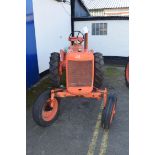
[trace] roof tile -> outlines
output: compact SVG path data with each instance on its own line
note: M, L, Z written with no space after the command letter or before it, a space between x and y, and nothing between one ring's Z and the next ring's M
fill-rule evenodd
M129 7L129 0L83 0L84 3L88 9L95 9L110 8L116 8Z

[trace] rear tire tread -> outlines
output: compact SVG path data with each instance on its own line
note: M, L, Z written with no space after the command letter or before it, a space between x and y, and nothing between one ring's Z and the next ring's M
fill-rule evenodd
M60 54L56 52L55 52L51 53L51 55L49 65L49 69L51 82L51 86L55 88L56 88L60 87L60 83L59 68L60 58Z
M98 53L94 53L94 86L98 88L100 88L102 86L104 79L104 62L103 55L102 54L97 52Z

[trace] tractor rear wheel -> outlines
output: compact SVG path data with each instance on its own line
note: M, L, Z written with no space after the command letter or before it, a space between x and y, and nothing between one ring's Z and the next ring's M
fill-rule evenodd
M94 85L96 88L100 88L102 86L104 79L104 59L102 54L97 52L98 53L94 53Z
M50 74L51 82L52 87L57 88L60 86L60 81L59 68L60 58L60 54L56 52L52 52L54 53L51 53L49 65L49 70Z
M58 115L59 105L58 101L55 97L51 102L50 97L50 90L46 90L48 91L43 92L38 98L34 104L32 110L32 115L34 120L37 124L41 126L46 127L52 124L56 119Z

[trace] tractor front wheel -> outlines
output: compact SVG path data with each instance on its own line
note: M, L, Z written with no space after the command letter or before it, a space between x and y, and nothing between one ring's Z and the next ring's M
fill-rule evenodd
M34 121L39 125L45 127L51 125L56 119L58 115L58 111L59 107L58 101L55 97L51 102L50 97L50 90L48 90L46 91L40 95L38 99L36 101L33 106L32 113Z
M94 53L94 86L97 88L101 88L102 85L104 80L104 62L103 55L100 53Z
M105 129L109 129L111 124L112 124L113 119L116 113L116 111L117 97L114 95L109 95L107 103L103 110L102 117L101 126Z

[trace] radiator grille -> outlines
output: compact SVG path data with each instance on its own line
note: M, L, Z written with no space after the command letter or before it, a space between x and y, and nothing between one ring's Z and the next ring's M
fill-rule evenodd
M73 61L69 60L68 63L68 86L70 87L85 86L91 86L92 82L92 61Z

